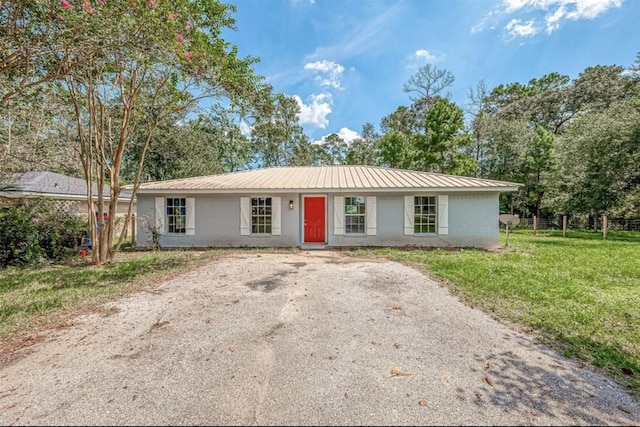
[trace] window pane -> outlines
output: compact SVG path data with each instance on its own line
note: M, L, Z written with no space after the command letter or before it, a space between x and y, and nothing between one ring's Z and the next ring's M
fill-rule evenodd
M251 201L252 208L251 217L252 225L251 232L254 234L271 234L272 208L271 209L272 202L272 198L252 198Z
M166 210L168 229L169 233L186 233L186 198L166 198Z
M345 226L345 234L363 234L365 231L365 220L366 206L365 202L366 198L363 196L357 196L355 197L345 197L345 216L344 220Z

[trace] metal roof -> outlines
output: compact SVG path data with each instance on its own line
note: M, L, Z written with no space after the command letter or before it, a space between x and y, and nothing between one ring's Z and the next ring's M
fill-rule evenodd
M142 183L139 188L139 193L156 193L162 191L206 192L217 193L260 191L328 191L368 190L383 191L416 190L487 191L516 191L520 184L509 182L434 173L368 166L308 166L306 167L274 167L248 170L217 175L206 176Z

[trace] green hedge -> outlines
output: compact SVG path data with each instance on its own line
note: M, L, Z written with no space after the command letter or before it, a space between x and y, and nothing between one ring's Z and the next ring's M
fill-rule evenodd
M28 266L63 261L77 254L83 238L87 231L86 221L71 215L66 215L51 211L42 212L27 204L21 204L16 206L0 208L0 267L15 266Z

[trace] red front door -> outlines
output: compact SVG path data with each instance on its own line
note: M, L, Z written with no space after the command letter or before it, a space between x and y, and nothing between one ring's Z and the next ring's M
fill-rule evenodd
M304 197L304 242L325 242L325 197Z

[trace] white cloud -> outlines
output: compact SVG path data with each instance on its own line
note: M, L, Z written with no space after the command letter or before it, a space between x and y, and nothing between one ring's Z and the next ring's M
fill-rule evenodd
M567 19L593 19L605 12L612 7L620 7L623 0L576 0L569 3L575 4L575 9L567 14Z
M318 95L314 94L310 95L310 104L305 104L299 96L293 95L294 98L298 103L300 107L300 112L298 116L300 120L301 124L311 124L321 128L325 128L329 122L327 117L332 111L331 107L332 99L330 94L326 93L323 93Z
M349 144L354 140L360 137L360 136L357 132L346 127L342 127L337 134L348 144Z
M342 140L349 144L354 140L361 136L355 131L346 127L342 127L338 132L335 132ZM320 144L324 143L327 137L333 133L322 136L319 140L313 140L313 144Z
M436 62L443 59L425 49L420 49L416 51L414 55L416 59L423 60L427 62Z
M551 33L555 30L559 28L560 24L560 20L565 16L566 12L566 8L562 4L556 11L551 14L546 15L545 20L547 33Z
M504 27L509 33L512 37L518 37L516 36L525 37L535 35L539 30L536 28L533 20L528 21L525 23L521 24L522 21L519 19L513 19Z
M332 61L324 60L305 64L304 69L309 70L313 70L323 75L316 75L315 80L318 81L321 86L329 86L337 89L341 89L340 79L344 71L344 67L338 63Z
M527 5L528 4L533 3L537 0L504 0L504 8L507 13L510 13L520 9Z
M505 28L513 37L526 37L539 33L540 21L544 21L546 32L550 34L559 28L566 20L592 20L611 9L620 7L624 0L504 0L499 6L490 12L477 24L471 28L472 34L486 29L488 21L502 20L506 16L512 18ZM524 24L520 24L525 14L529 20ZM530 15L536 15L533 19Z

